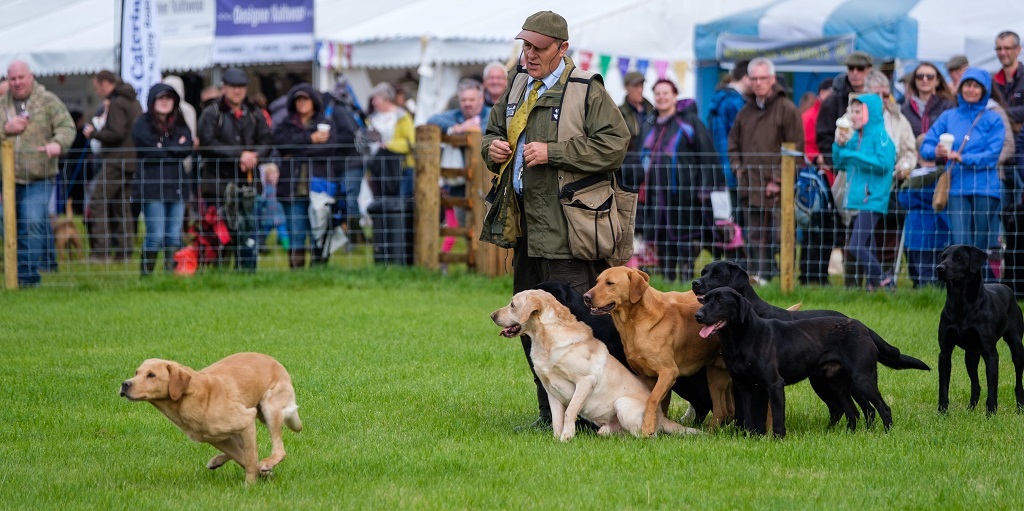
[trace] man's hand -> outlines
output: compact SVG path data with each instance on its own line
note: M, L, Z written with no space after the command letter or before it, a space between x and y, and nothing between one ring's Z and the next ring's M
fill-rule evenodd
M469 119L452 127L452 134L458 134L470 132L477 132L481 131L480 116L475 116Z
M19 135L24 132L28 124L28 120L19 116L15 116L9 120L4 126L5 132L9 135Z
M510 157L512 153L510 145L506 140L495 140L489 145L488 154L492 162L497 163L503 163Z
M770 181L766 186L765 193L767 197L771 198L776 196L780 194L781 190L781 185L773 181Z
M85 138L90 139L95 131L95 128L91 123L87 123L83 128L82 133Z
M37 148L41 152L45 152L50 159L58 157L61 153L61 148L59 144L55 142L51 142Z
M532 142L524 145L524 155L523 153L524 162L528 167L532 167L548 163L548 150L546 142Z
M255 169L258 162L258 157L256 152L252 151L242 151L240 159L240 169L246 172L250 172Z

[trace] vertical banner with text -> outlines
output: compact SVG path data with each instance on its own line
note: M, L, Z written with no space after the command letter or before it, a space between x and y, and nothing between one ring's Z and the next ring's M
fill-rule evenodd
M160 52L160 30L155 0L126 0L123 4L121 34L121 63L120 74L124 82L132 86L135 90L143 109L148 105L147 96L150 87L161 81Z
M213 62L225 64L245 64L250 63L307 61L314 59L313 17L314 9L313 0L217 0Z

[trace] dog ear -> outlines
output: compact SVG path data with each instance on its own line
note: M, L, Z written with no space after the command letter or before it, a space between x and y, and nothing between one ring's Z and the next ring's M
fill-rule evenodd
M737 306L738 318L741 323L746 323L749 319L751 312L751 307L749 301L739 294L734 292L729 294Z
M744 286L749 284L750 280L749 274L738 263L732 262L728 262L731 270L731 279L729 287L736 289L740 289Z
M519 312L520 316L520 324L526 323L532 315L538 313L540 309L540 301L537 297L530 294L522 296L522 301Z
M649 275L644 272L636 269L635 272L630 272L629 274L630 293L629 297L631 303L637 303L649 287Z
M170 399L177 402L182 396L188 387L191 379L192 375L183 369L179 364L173 363L168 363L169 379L169 389Z
M988 256L987 252L976 247L972 246L967 246L970 254L970 271L972 274L980 272L985 264L988 262Z

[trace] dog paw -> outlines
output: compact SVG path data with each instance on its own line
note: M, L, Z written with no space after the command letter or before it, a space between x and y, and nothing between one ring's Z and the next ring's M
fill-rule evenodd
M559 440L563 442L567 442L571 440L575 435L575 430L567 430L562 432L559 436Z
M228 461L231 459L227 454L220 454L210 459L206 466L208 469L213 470L219 468Z

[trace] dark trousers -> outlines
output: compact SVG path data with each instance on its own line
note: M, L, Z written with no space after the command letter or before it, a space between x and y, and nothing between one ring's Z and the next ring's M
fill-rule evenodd
M597 276L609 266L605 260L587 261L576 259L548 259L528 256L528 236L523 213L520 222L522 237L517 239L516 247L513 251L513 292L516 293L529 289L546 280L556 280L566 284L583 294L596 285ZM535 372L530 354L532 344L529 336L522 335L521 340L535 385L540 417L547 419L551 419L551 412L547 394ZM520 211L524 211L524 206L520 205Z
M815 214L810 226L804 229L800 255L800 275L799 280L801 284L828 285L828 266L832 250L835 243L835 232L836 226L835 215L832 209Z
M93 223L91 254L95 256L117 258L130 258L133 252L135 231L134 224L135 220L130 203L132 171L124 169L118 162L106 162L97 176L89 206L89 213Z

